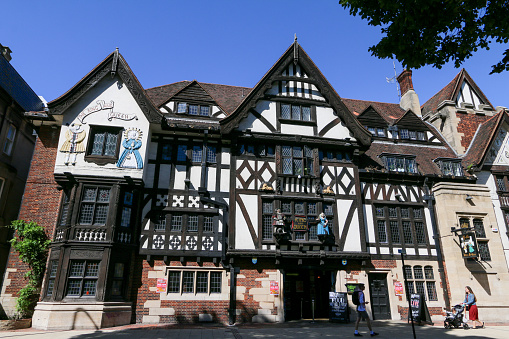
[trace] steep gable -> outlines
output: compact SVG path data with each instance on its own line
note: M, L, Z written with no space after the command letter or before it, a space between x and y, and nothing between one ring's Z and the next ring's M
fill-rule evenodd
M66 110L86 94L89 90L100 82L104 78L109 75L112 77L118 76L131 93L142 111L147 118L149 122L160 122L162 117L151 101L147 96L143 88L123 57L117 50L109 55L99 64L76 84L64 94L48 103L48 107L52 116L58 116L64 114Z
M383 118L382 117L372 105L370 105L356 118L365 126L376 127L385 128L388 126L388 122Z
M429 129L427 125L414 113L411 111L407 111L403 116L393 123L396 125L400 128L404 128L413 130L422 131L428 131Z
M260 100L276 98L284 102L285 98L292 99L287 102L298 102L299 104L320 105L330 106L339 118L336 122L322 123L317 112L318 135L324 135L341 122L350 130L353 135L361 144L368 145L371 139L370 133L363 128L361 124L350 111L333 88L299 44L295 41L264 76L230 116L222 120L221 124L223 133L228 133L239 126L240 122L251 114L256 115L255 109ZM270 131L274 126L264 122Z

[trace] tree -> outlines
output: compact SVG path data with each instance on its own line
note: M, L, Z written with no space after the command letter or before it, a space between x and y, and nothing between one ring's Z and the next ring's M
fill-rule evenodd
M456 0L339 0L340 5L349 10L351 15L359 15L373 26L381 26L381 32L386 35L378 43L368 49L373 55L379 58L395 58L402 63L404 67L416 69L426 65L432 65L440 69L446 63L452 60L457 68L475 52L479 49L489 50L490 43L509 43L509 0L466 0L462 1ZM509 70L509 48L504 53L501 61L492 66L491 74Z
M25 275L29 282L20 290L17 300L17 309L19 316L23 318L31 316L38 299L41 286L45 270L48 248L51 242L47 237L43 228L33 221L27 222L23 220L13 220L10 227L15 230L15 234L14 238L10 240L12 247L19 253L19 257L23 263L27 264L30 269Z

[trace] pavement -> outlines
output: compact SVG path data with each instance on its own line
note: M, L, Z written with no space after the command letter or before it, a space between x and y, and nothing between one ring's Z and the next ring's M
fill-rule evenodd
M70 338L81 339L122 339L126 338L145 339L173 338L180 339L214 339L218 338L239 339L255 338L265 339L276 338L280 339L293 338L354 338L354 324L330 323L326 321L317 321L313 323L309 321L301 321L273 324L244 324L228 327L216 324L190 325L153 325L149 326L136 324L126 326L96 330L45 331L30 329L0 332L0 338L19 339L66 339ZM486 324L485 329L444 329L441 323L435 323L435 326L426 325L422 326L415 326L416 338L422 339L429 338L435 339L444 338L467 338L472 339L489 338L509 339L509 324ZM380 334L375 338L414 338L411 325L406 322L400 321L373 321L374 330ZM362 321L358 331L366 338L370 338L369 331Z

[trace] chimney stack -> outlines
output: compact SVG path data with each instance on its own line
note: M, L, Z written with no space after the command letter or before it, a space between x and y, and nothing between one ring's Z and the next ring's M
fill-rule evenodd
M400 107L405 110L412 110L416 115L420 116L421 114L419 99L417 93L414 91L412 79L412 71L406 68L397 78L400 88L401 94Z

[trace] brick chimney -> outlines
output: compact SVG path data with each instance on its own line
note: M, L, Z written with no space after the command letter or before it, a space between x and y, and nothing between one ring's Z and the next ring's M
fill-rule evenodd
M400 107L405 110L411 110L417 115L421 115L419 100L417 93L414 91L412 79L412 71L406 68L397 78L398 82L400 86L401 94Z

